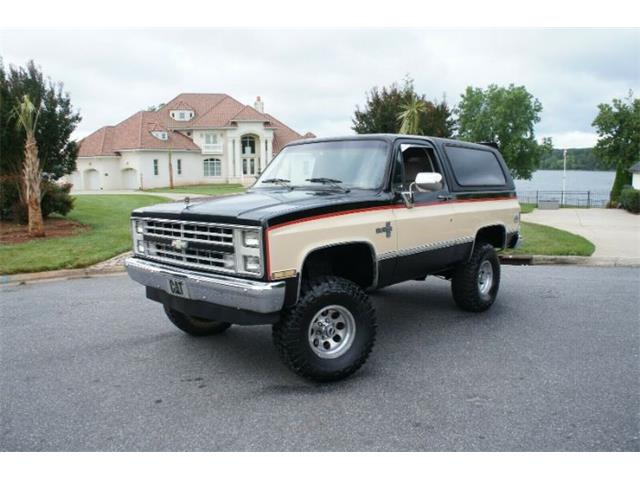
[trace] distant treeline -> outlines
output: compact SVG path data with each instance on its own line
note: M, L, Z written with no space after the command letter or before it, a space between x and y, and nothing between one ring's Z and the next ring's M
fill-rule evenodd
M573 149L567 149L567 169L572 170L612 170L614 169L603 165L593 152L593 148L575 148ZM544 170L563 170L563 149L553 149L551 154L543 158L540 163L539 169Z

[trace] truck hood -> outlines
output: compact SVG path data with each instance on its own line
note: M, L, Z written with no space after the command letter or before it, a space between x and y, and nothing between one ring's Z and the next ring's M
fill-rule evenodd
M134 210L132 217L149 217L238 224L270 226L305 216L390 203L390 195L372 191L356 190L346 193L326 189L320 190L277 190L254 190L241 194L205 199L194 199L188 204L184 202L164 203Z

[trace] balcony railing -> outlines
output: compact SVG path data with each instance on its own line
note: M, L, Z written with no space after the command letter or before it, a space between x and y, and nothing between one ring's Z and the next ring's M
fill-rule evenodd
M223 152L223 145L224 144L221 143L217 144L203 144L202 147L202 153L209 154L222 154Z

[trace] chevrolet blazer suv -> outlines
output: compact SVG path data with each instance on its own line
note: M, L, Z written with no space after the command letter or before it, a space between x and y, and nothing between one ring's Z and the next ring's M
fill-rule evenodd
M146 287L147 298L162 303L168 319L186 333L196 336L221 334L233 324L246 325L272 324L274 344L284 362L297 374L318 381L331 381L349 376L364 364L373 347L376 333L376 312L366 292L433 274L451 281L453 299L460 308L474 312L486 311L495 301L500 283L500 265L496 250L516 246L519 238L520 211L511 175L499 151L491 146L437 138L381 134L304 140L289 144L278 154L246 193L197 201L162 204L135 210L132 214L133 254L125 263L130 277Z

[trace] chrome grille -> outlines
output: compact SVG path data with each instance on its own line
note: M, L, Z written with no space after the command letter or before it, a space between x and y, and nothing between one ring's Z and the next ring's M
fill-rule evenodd
M175 248L170 245L151 241L145 241L145 250L150 254L170 263L175 263L179 262L182 265L187 265L202 268L233 273L233 269L234 261L226 265L223 257L224 253L195 248L188 248L184 250Z
M146 219L142 220L143 230L142 234L164 239L174 239L178 238L186 240L193 240L199 243L207 243L217 245L233 245L233 228L198 222L190 222Z
M235 267L234 228L229 226L198 222L145 218L136 220L137 226L142 227L142 240L144 247L143 256L164 263L190 267L224 273L235 273Z

